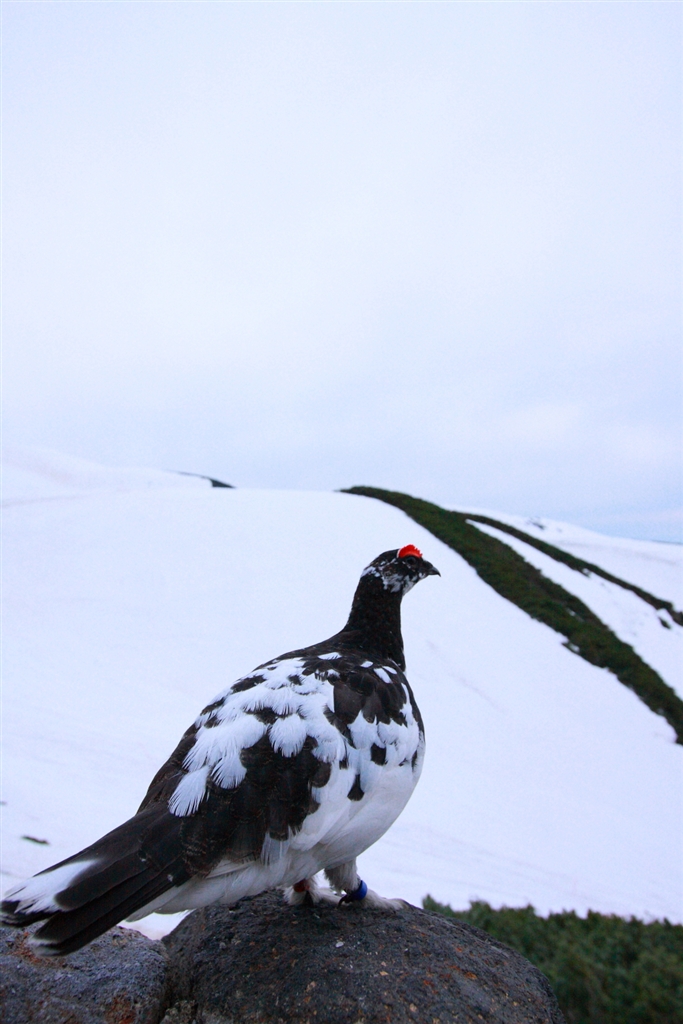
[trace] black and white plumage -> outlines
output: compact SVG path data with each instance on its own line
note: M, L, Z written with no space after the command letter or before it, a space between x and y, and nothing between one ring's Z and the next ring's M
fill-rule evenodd
M31 940L41 953L59 955L75 951L123 919L136 920L154 911L168 913L219 903L231 905L242 898L277 886L286 889L289 902L322 898L363 899L380 906L398 906L368 891L357 875L355 859L384 833L403 810L419 778L424 754L424 732L421 717L406 677L400 619L401 597L421 579L439 572L411 545L379 555L362 573L346 626L330 639L267 662L223 691L205 708L156 775L136 815L80 853L44 871L8 893L2 904L3 922L18 927L45 921ZM336 894L317 887L312 878L323 869Z

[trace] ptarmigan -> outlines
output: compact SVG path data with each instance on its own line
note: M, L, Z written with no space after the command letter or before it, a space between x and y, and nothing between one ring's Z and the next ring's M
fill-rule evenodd
M152 912L171 913L218 903L230 905L242 898L275 887L286 888L289 902L333 898L395 908L401 901L384 900L368 889L356 872L356 857L377 840L401 813L419 779L425 750L422 720L406 675L400 619L401 598L423 577L440 574L413 545L382 553L362 573L346 626L328 640L269 661L222 692L201 713L152 782L136 815L78 854L38 874L6 895L2 908L4 922L18 927L45 920L30 941L44 954L60 955L75 951L123 919L136 920ZM317 887L313 877L323 869L334 891Z

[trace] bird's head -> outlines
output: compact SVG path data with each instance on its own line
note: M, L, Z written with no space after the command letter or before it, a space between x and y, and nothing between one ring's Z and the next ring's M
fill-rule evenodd
M373 577L380 580L384 590L395 593L405 594L419 581L429 575L440 575L439 571L429 562L425 560L418 548L413 545L407 545L401 548L384 552L372 561L363 571L360 578Z

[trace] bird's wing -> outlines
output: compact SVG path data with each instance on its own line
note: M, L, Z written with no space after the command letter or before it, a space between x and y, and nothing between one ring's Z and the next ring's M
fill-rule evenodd
M285 844L300 832L305 821L325 803L325 813L316 820L329 826L347 804L372 793L384 766L408 765L416 771L421 747L422 724L405 676L397 666L378 665L347 652L303 652L273 660L231 686L206 707L152 782L140 810L164 802L175 819L181 819L180 836L187 873L205 875L220 861L238 862L267 856L274 844ZM336 808L326 801L327 788L336 794ZM311 843L321 838L319 827L310 830Z

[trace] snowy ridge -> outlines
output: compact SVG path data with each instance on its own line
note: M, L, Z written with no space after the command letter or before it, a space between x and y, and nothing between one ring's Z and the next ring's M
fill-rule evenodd
M646 541L607 536L570 524L541 517L529 518L478 508L460 508L453 511L468 512L496 519L565 551L585 561L599 566L608 572L674 603L677 608L683 608L683 545L653 541Z
M683 630L666 611L656 610L633 593L616 584L592 574L584 575L561 563L519 539L485 523L472 522L477 529L507 544L548 577L579 598L621 639L627 643L683 698L683 683L680 668L683 663Z
M181 473L168 472L154 469L108 467L46 449L13 446L2 449L2 500L4 505L20 502L73 496L97 490L118 491L158 488L210 487L211 483L207 478Z
M360 858L360 873L377 892L418 902L427 893L456 907L479 895L495 904L534 904L541 912L569 908L683 920L681 756L671 728L612 675L574 656L554 631L530 618L484 583L464 560L394 507L345 494L226 490L183 476L179 485L118 489L118 483L71 492L68 501L36 501L17 473L13 499L5 509L3 889L87 845L134 812L152 777L206 702L254 665L332 635L344 623L359 572L378 552L410 542L418 545L443 574L428 588L417 588L404 601L403 624L409 678L425 720L427 747L422 780L399 821ZM568 570L566 583L591 607L681 693L680 667L675 655L676 632L656 623L656 612L619 587ZM608 556L584 548L580 556L679 604L673 582L682 554L674 545L645 545L591 535ZM584 531L564 526L563 544L589 544ZM150 934L173 926L150 918L141 924ZM521 519L492 514L531 533ZM524 557L533 562L541 554L525 544ZM567 568L549 559L548 576ZM539 535L560 546L547 529ZM607 563L611 550L621 567ZM43 846L21 836L49 840Z

